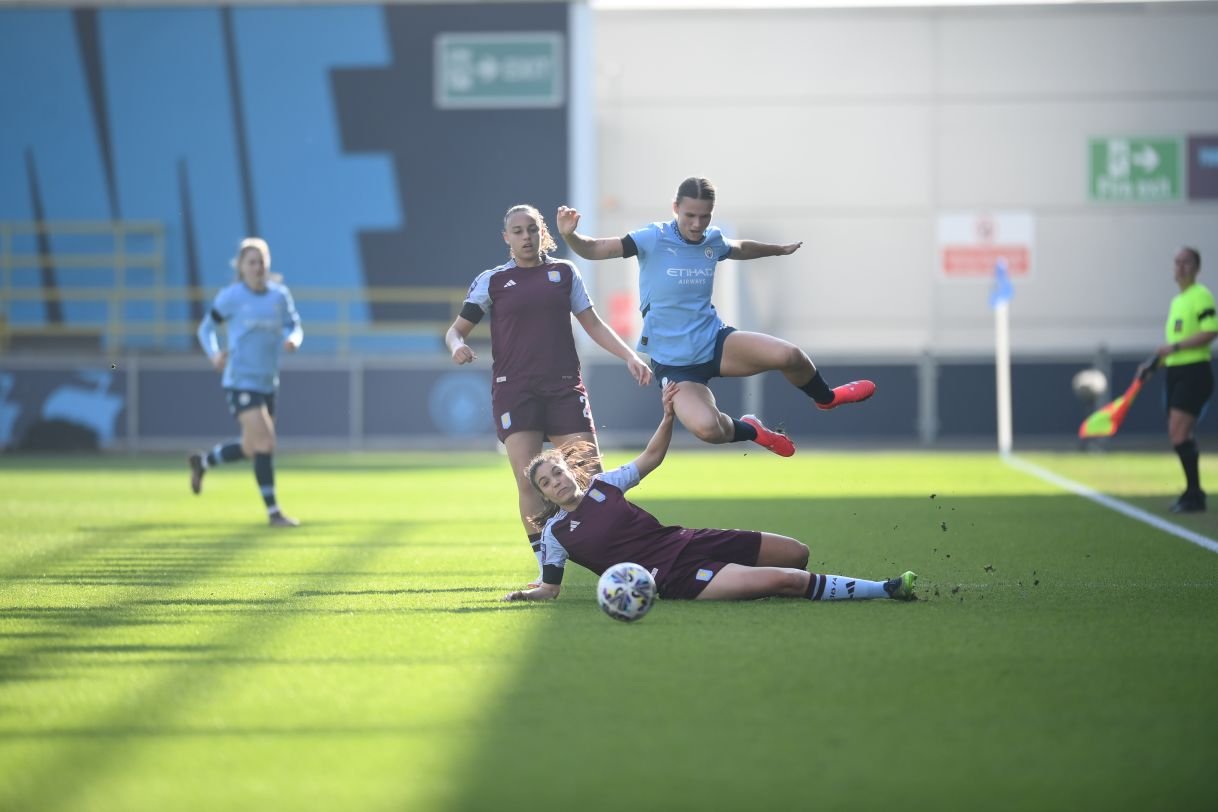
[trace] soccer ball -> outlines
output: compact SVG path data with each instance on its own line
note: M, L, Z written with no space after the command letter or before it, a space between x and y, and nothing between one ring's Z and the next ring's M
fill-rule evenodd
M637 621L647 614L656 600L658 588L650 572L639 564L626 562L609 567L601 576L597 586L597 598L601 609L612 618L626 622Z

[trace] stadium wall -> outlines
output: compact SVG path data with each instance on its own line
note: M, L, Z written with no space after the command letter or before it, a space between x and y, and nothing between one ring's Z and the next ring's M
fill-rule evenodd
M142 222L163 224L162 273L126 283L166 289L214 291L234 278L230 261L241 238L255 233L269 240L276 270L290 285L351 291L396 286L462 291L478 272L507 258L499 232L502 214L513 203L534 202L549 211L568 198L568 107L561 83L553 101L449 99L436 83L439 37L528 32L557 42L555 76L566 75L568 7L564 2L488 4L129 7L0 7L0 224ZM2 290L95 290L116 285L122 269L78 266L82 238L71 229L43 233L24 227L10 236L0 228ZM3 302L0 321L52 328L95 322L97 305L52 299ZM340 317L358 323L451 318L451 302L414 308L370 297ZM205 301L182 296L167 304L167 318L198 323ZM147 350L195 351L191 332L179 329ZM340 320L332 306L301 302L302 317L315 324ZM420 345L398 344L397 350L438 352L443 344L433 330ZM307 352L335 352L335 341L310 341ZM150 318L134 308L126 318Z
M202 359L131 355L113 364L91 364L78 358L0 359L0 451L88 450L181 451L238 434L215 374ZM302 449L489 448L496 446L486 370L457 369L446 358L313 358L298 355L286 361L276 408L277 428L282 447ZM835 381L867 376L880 384L879 395L863 406L822 414L778 375L716 381L715 390L720 405L732 415L756 411L812 449L840 447L993 447L996 427L993 363L973 358L829 356L824 363ZM1015 447L1075 447L1078 424L1097 404L1075 399L1069 381L1078 370L1094 365L1109 371L1116 382L1131 380L1138 358L1049 355L1026 358L1013 364ZM602 446L638 448L650 437L661 414L655 388L640 392L619 362L585 364L584 373ZM1134 404L1116 444L1163 444L1163 416L1158 382ZM686 431L677 432L676 445L698 445Z
M1144 352L1160 343L1172 283L1172 258L1179 244L1196 245L1205 259L1202 280L1218 286L1218 201L1197 182L1160 202L1120 203L1093 199L1089 191L1089 140L1146 137L1181 139L1179 150L1189 151L1188 137L1218 135L1218 3L1135 3L992 8L664 11L607 11L597 14L600 144L601 233L618 234L667 216L677 183L687 175L706 175L720 187L715 216L729 233L771 242L805 241L792 257L740 264L744 293L737 324L787 337L817 354L922 350L938 355L973 354L993 347L988 274L948 277L944 272L936 228L945 213L1015 212L1032 223L1030 270L1016 279L1011 322L1013 352ZM633 262L600 263L601 299L633 293ZM1208 154L1218 177L1218 146Z

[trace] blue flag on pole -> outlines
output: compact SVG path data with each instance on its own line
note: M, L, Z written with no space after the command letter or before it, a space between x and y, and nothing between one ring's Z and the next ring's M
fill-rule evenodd
M994 283L990 295L990 305L992 309L996 309L1001 305L1010 301L1013 297L1013 287L1008 272L1007 261L1005 257L999 257L995 265L994 274L995 272Z

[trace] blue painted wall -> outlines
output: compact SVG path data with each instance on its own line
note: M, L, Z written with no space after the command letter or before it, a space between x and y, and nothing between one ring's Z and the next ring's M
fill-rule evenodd
M509 205L526 200L549 212L566 198L567 109L442 111L433 105L432 42L438 33L460 31L567 31L565 3L479 6L383 6L1 10L0 21L0 220L154 220L166 225L166 285L217 288L234 276L229 262L241 237L257 233L271 244L274 268L290 285L359 288L371 285L465 286L481 270L502 261L501 214ZM8 317L23 325L99 318L99 305L68 305L61 309L31 303L12 305ZM67 287L97 283L99 277L56 266L49 282ZM306 323L337 318L335 307L301 305ZM56 238L43 248L53 254L84 250L80 238ZM503 147L519 138L536 160L503 160ZM47 285L48 280L32 269L14 275L17 287ZM401 309L355 310L355 320L401 317ZM179 301L168 310L171 317L196 318L200 309ZM21 254L40 250L32 235L13 246ZM150 308L131 306L129 318L149 318Z

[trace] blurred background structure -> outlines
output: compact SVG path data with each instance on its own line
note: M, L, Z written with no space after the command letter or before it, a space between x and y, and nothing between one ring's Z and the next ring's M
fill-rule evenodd
M1218 2L868 5L773 2L768 8L605 1L579 2L216 5L0 4L0 447L92 444L113 449L178 449L233 430L216 379L194 341L194 329L216 291L234 277L229 262L241 237L264 236L305 320L305 347L284 366L279 431L284 447L365 448L492 444L488 351L474 369L453 367L441 338L475 275L505 260L501 215L513 203L535 203L552 223L559 203L581 208L584 233L612 236L667 217L680 179L706 175L719 187L716 221L729 236L806 244L793 257L719 266L715 300L727 322L784 337L804 347L834 383L867 375L881 388L867 408L822 416L777 375L715 383L727 412L756 411L810 441L932 446L993 441L995 422L993 319L989 303L995 261L1006 257L1015 294L1010 306L1015 443L1070 442L1084 413L1070 383L1080 369L1096 367L1120 390L1141 358L1161 342L1177 247L1198 247L1207 285L1218 264ZM605 442L635 442L649 434L658 413L656 391L637 391L618 362L588 345L584 370ZM631 342L638 332L635 260L580 263L599 311ZM1132 412L1122 435L1161 440L1163 416L1152 396ZM486 348L485 324L472 335Z

